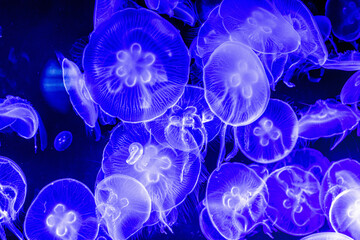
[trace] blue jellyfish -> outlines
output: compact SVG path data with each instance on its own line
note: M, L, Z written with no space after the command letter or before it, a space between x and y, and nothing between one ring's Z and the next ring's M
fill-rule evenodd
M27 184L25 176L23 172L20 168L15 162L8 158L0 155L0 239L6 239L5 232L3 227L4 225L18 237L18 239L24 239L23 234L14 226L13 221L15 221L18 213L24 204L27 191Z
M335 36L340 39L349 42L357 40L360 36L360 0L327 0L325 10L325 14L330 20L332 24L332 31Z
M276 9L274 4L270 1L258 0L251 1L243 0L225 0L221 3L219 11L225 27L230 34L232 41L238 41L261 53L270 53L274 54L281 53L288 53L293 52L299 48L300 42L300 37L291 24L285 20L283 16Z
M170 210L182 203L188 194L192 192L198 180L200 172L200 159L195 155L191 153L178 150L172 148L158 143L150 133L146 129L143 124L123 124L116 127L111 134L110 139L104 150L102 165L102 169L105 177L115 174L123 174L134 178L144 185L150 196L152 203L152 212L155 211L160 214L159 220L165 223L165 218L166 211Z
M313 174L296 166L285 166L285 167L278 169L270 174L266 181L269 193L269 197L268 208L266 209L266 213L270 221L279 229L283 232L291 235L298 236L306 235L314 232L324 225L324 219L325 219L320 206L319 197L320 183Z
M359 71L360 69L360 52L356 51L346 51L342 53L332 54L330 54L329 57L325 63L325 64L321 66L326 69L338 70L347 71Z
M206 238L208 240L223 240L227 239L223 237L213 225L208 213L206 207L204 208L203 208L199 216L199 223L202 233Z
M342 89L340 95L341 102L344 104L355 104L359 102L360 102L360 71L358 71L355 73L347 80Z
M331 22L329 18L325 16L319 15L315 16L314 15L314 19L317 24L318 27L322 36L324 41L328 40L330 36L332 28Z
M208 180L206 192L206 207L210 218L213 225L224 238L229 239L239 239L250 233L254 228L262 222L268 201L268 191L264 181L251 169L245 165L240 163L225 163L213 172Z
M44 187L30 205L25 218L24 227L26 237L30 240L41 239L60 239L65 240L69 239L88 240L95 239L98 233L99 228L94 197L89 188L82 183L74 179L67 178L57 180Z
M203 23L204 22L209 18L210 14L211 11L212 13L212 10L218 6L219 6L222 1L220 0L199 0L195 1L196 12L199 18L199 21Z
M83 75L76 64L66 58L64 58L62 62L63 82L66 90L70 98L70 101L75 111L84 121L89 127L94 128L97 122L98 116L98 108L92 100L88 91L85 86L85 83Z
M95 2L94 15L94 19L93 17L94 23L94 29L96 29L101 23L106 21L111 18L112 15L118 11L127 7L129 6L127 5L135 4L132 0L126 1L128 0L96 0Z
M300 118L299 123L299 137L304 139L311 140L315 140L320 138L324 138L340 135L339 139L335 142L331 149L331 150L335 148L345 137L348 131L351 131L358 124L358 119L356 115L349 107L342 104L333 99L321 100L320 98L315 104L310 106L306 113Z
M249 125L242 127L238 127L235 134L237 138L238 144L242 153L250 159L259 163L269 163L278 161L288 155L294 147L298 138L298 121L295 113L290 105L280 100L274 99L270 99L268 106L262 116Z
M220 119L215 116L210 110L204 96L204 89L193 86L186 86L184 93L177 103L164 114L152 121L146 123L146 127L156 139L160 143L164 144L168 143L172 147L184 151L190 151L203 148L207 143L214 139L219 132L222 124Z
M67 149L71 144L72 142L72 137L73 139L71 132L67 131L62 131L55 137L54 142L54 148L58 151L63 151Z
M264 112L270 98L270 86L265 72L261 62L254 52L249 48L241 43L231 42L226 42L221 45L213 52L204 68L203 76L205 88L205 98L210 108L214 113L218 117L226 124L233 126L242 126L247 125L255 121Z
M108 114L119 118L124 121L135 122L141 122L153 119L165 113L168 108L176 103L181 96L188 80L190 59L188 51L177 29L168 22L152 11L144 9L125 9L116 13L107 21L102 24L92 33L89 44L85 49L83 60L85 75L85 83L92 99Z
M145 188L140 182L133 178L125 175L115 174L104 179L96 185L95 194L95 199L97 207L102 219L105 223L109 235L112 239L117 240L126 239L142 228L144 223L148 220L151 210L151 200L149 194Z
M353 239L343 234L335 232L323 232L319 233L315 233L300 239L301 240L353 240Z

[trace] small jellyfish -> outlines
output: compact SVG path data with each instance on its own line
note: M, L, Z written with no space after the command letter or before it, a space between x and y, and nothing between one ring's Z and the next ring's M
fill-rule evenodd
M355 104L359 102L360 102L360 71L358 71L355 73L347 80L342 89L340 95L341 102L344 104Z
M133 122L141 122L151 120L165 113L168 108L176 103L183 93L186 84L188 80L190 58L188 50L176 28L164 19L152 11L144 9L126 9L118 12L96 29L91 35L89 44L85 49L83 59L85 74L85 83L91 97L100 107L103 111L124 121Z
M332 31L336 37L340 39L345 41L350 42L357 40L360 36L360 0L327 0L325 10L325 14L330 20L332 24Z
M206 207L210 218L213 225L224 238L229 239L239 239L250 233L263 219L268 200L268 191L264 181L251 169L245 165L240 163L225 163L212 173L207 183L206 196Z
M94 15L94 29L95 29L102 23L110 19L113 14L118 11L125 8L129 4L133 3L133 1L121 0L96 0L95 2Z
M200 22L205 22L209 17L211 11L212 13L212 10L218 6L219 6L222 1L223 0L196 0L195 3L196 11L199 18Z
M315 20L319 29L324 40L324 41L328 40L331 33L331 29L332 29L331 23L328 17L320 15L316 15L318 16L314 16L314 20Z
M73 139L71 132L67 131L62 131L55 137L54 144L54 148L58 151L63 151L67 149L71 144L72 142L72 137Z
M223 237L213 225L213 224L210 218L207 209L205 208L207 207L203 208L199 216L199 223L202 233L206 238L208 240L224 240L227 239Z
M44 187L30 205L25 218L24 227L25 234L28 240L43 239L55 239L70 240L68 239L88 240L95 239L98 233L99 228L94 197L89 188L82 183L74 179L67 178L57 180Z
M233 126L242 126L250 124L260 117L265 110L270 98L270 88L268 80L262 64L254 52L249 48L241 43L231 42L226 42L221 45L213 52L204 68L203 76L205 88L205 98L212 112L226 124Z
M324 225L324 218L319 202L319 194L320 184L313 174L296 166L285 166L285 167L278 169L270 174L266 181L269 193L269 204L266 213L270 221L279 229L285 233L296 236L306 235L314 232Z
M242 127L238 127L236 130L237 142L243 154L253 161L260 163L269 163L278 161L288 155L294 147L298 138L298 121L295 113L290 105L280 100L274 99L270 99L269 103L263 115L254 122L249 125Z
M145 188L140 182L133 178L125 175L115 174L104 179L96 185L95 194L95 198L97 209L101 215L101 219L105 221L108 233L111 238L115 240L119 240L126 239L142 228L144 223L148 220L151 210L151 200L149 194Z
M300 44L300 37L291 24L284 19L284 18L270 1L258 0L251 1L243 0L224 0L220 6L220 15L223 19L224 26L230 34L232 40L241 42L256 51L262 53L270 53L274 54L279 53L288 53L293 52L299 48Z
M10 159L0 155L0 239L7 239L4 232L3 225L4 225L18 237L18 239L24 239L23 234L14 226L13 221L15 221L20 210L24 204L27 191L27 184L25 176L23 172L20 168L15 162Z
M300 239L301 240L353 240L353 239L343 234L334 232L323 232L319 233L315 233Z

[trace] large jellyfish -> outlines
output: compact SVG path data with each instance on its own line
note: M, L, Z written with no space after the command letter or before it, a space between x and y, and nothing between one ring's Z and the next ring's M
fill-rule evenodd
M262 222L268 201L268 191L264 181L251 169L245 165L240 163L225 163L212 173L207 183L206 196L206 205L208 213L213 225L224 238L229 239L238 239L243 237L252 231L256 226Z
M63 151L67 149L71 144L72 142L72 137L73 139L71 132L67 131L62 131L55 137L54 142L54 148L58 151Z
M174 105L181 96L188 80L190 59L188 51L177 29L168 22L152 11L144 9L125 9L116 13L107 21L102 24L92 33L89 44L85 49L83 60L85 75L85 84L93 100L108 114L119 118L124 121L135 122L140 122L154 119L164 113L170 106Z
M206 145L206 143L214 139L219 132L222 124L220 119L215 116L210 110L204 96L204 89L193 86L187 86L183 95L177 103L164 114L152 121L146 123L146 127L156 139L160 143L164 144L168 143L172 147L184 151L190 151L201 148Z
M206 208L207 207L203 208L199 216L199 223L202 233L206 238L208 240L224 240L227 239L223 237L213 225L213 224L209 216L209 214Z
M26 179L24 174L20 168L15 162L8 158L0 155L0 239L6 239L5 232L3 227L4 225L8 228L20 239L24 239L23 234L16 228L12 222L16 219L18 213L24 204L27 191L27 184Z
M315 233L300 239L301 240L353 240L353 239L343 234L334 232L323 232L319 233Z
M332 30L335 36L340 39L349 42L357 40L360 36L360 0L327 0L325 10L325 14L330 20L332 24Z
M105 221L108 233L110 237L115 240L119 240L126 239L139 230L148 219L151 211L151 199L146 189L140 182L133 178L125 175L115 174L106 178L99 182L95 190L95 198L97 209L100 213L102 219Z
M152 210L162 214L159 219L164 222L164 216L165 212L179 205L194 188L200 173L200 159L194 154L174 149L170 147L159 144L154 138L146 129L143 124L125 124L119 126L114 129L109 141L104 150L103 157L102 168L105 177L115 174L122 174L127 175L136 179L144 185L150 196L152 203Z
M274 54L281 53L288 53L293 52L299 48L300 44L300 37L291 24L285 20L283 16L277 10L272 2L265 0L255 0L251 1L243 0L224 0L220 6L220 15L223 19L224 26L230 34L232 40L240 42L261 53L270 53Z
M247 125L255 121L264 112L270 97L270 88L268 80L262 64L254 52L249 48L241 43L231 42L226 42L221 45L213 52L204 68L204 72L205 98L208 103L211 110L225 123L234 126L242 126Z
M261 163L269 163L277 161L287 156L293 150L298 138L298 121L296 115L291 106L281 100L271 99L263 115L254 122L249 125L242 127L238 127L235 134L237 137L238 144L243 154L253 161Z
M269 193L269 204L266 213L270 220L277 228L286 233L291 235L300 236L309 234L319 229L324 223L324 217L319 202L319 195L320 183L313 174L296 166L286 166L279 169L270 174L266 181Z
M57 180L44 187L33 201L28 210L25 218L24 227L26 237L30 240L41 239L54 239L70 240L75 239L82 240L88 240L95 239L98 233L99 227L96 212L96 208L94 196L91 192L89 188L82 183L74 179L67 178Z
M355 104L359 102L360 102L360 71L358 71L355 73L347 80L342 89L340 95L341 102L344 104Z

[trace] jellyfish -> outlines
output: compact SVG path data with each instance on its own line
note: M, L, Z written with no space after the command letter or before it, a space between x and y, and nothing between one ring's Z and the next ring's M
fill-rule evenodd
M95 190L95 199L97 208L100 213L101 217L106 223L107 229L110 237L115 240L126 239L142 228L144 223L148 220L151 210L151 200L149 194L145 188L140 182L133 178L125 175L115 174L106 178L99 182Z
M94 196L86 185L74 179L67 178L57 180L44 187L33 201L30 206L26 214L24 225L24 232L28 240L39 239L57 239L68 240L72 239L85 240L95 239L98 233L99 227L96 212L96 208Z
M214 8L218 7L222 1L220 0L199 0L195 2L196 10L196 12L199 18L199 21L203 23L204 22L209 18L210 14Z
M202 233L206 238L208 240L223 240L227 239L223 237L213 225L210 218L207 209L205 208L207 207L203 208L199 216L199 223Z
M112 15L116 12L129 6L126 5L136 4L131 0L127 1L128 0L96 0L95 2L94 15L94 29L95 29L102 23L106 21L111 18Z
M355 104L359 102L360 102L360 71L358 71L355 73L347 80L342 89L340 95L341 102L344 104Z
M345 138L347 131L351 131L356 126L358 122L358 118L355 114L349 107L342 104L333 99L321 100L320 98L315 104L310 106L306 113L300 118L299 123L299 137L304 139L311 140L315 140L321 138L325 138L334 136L341 135L339 139L335 142L331 149L333 149Z
M159 143L165 144L167 143L172 147L184 151L190 151L203 148L207 143L214 139L219 132L222 124L220 119L215 116L210 110L204 96L204 89L193 86L186 86L184 93L177 103L164 114L152 121L146 123L146 127Z
M115 174L123 174L134 178L144 185L150 196L152 203L152 212L155 211L160 215L159 220L166 224L165 219L166 212L174 208L184 201L187 195L192 192L198 180L200 172L200 159L195 155L191 153L178 150L172 148L158 143L150 133L146 129L143 124L123 124L116 127L111 134L110 139L104 150L102 165L102 170L105 177Z
M319 233L315 233L300 239L301 240L353 240L353 239L343 234L335 232L323 232Z
M226 42L221 45L213 52L204 68L204 74L203 74L205 89L205 98L212 112L226 124L233 126L242 126L247 125L255 121L264 112L270 97L270 90L269 83L262 65L259 59L251 49L240 43L232 42Z
M5 226L15 235L20 239L24 239L23 234L14 226L13 221L15 221L20 210L24 204L27 191L27 184L25 176L23 172L17 164L12 160L4 156L0 156L0 239L6 239L5 232L3 227Z
M242 153L250 159L259 163L269 163L278 161L288 155L294 147L298 138L298 121L295 113L291 107L286 103L280 100L275 99L271 99L265 111L259 119L249 125L242 127L237 127L235 135L236 135L238 144Z
M188 51L177 29L168 22L152 11L144 9L125 9L116 13L107 21L102 24L92 33L89 44L85 49L83 59L85 74L85 84L94 102L98 104L103 111L111 116L115 116L124 121L131 122L141 122L151 120L165 113L167 109L176 103L183 93L186 84L188 80L190 59Z
M332 24L332 31L335 36L340 39L345 41L350 42L357 40L360 36L360 0L327 0L325 10L325 14L330 20Z
M316 15L318 16L314 16L314 20L316 21L317 25L324 40L324 41L328 40L331 33L332 26L331 25L330 19L328 17L320 15Z
M71 132L67 131L62 131L55 137L54 144L54 148L58 151L63 151L67 149L71 144L72 142L72 137L73 139Z
M97 122L98 116L98 108L95 104L91 99L88 90L86 89L83 75L76 64L66 58L65 57L62 61L63 80L65 88L70 98L70 101L76 113L84 120L85 124L92 128L94 128Z
M285 233L296 236L303 236L314 232L324 225L324 217L319 202L319 197L320 183L313 174L296 166L285 166L285 167L278 169L270 174L266 181L269 193L269 201L266 213L270 221L280 230Z
M225 163L213 172L208 180L206 192L206 207L210 218L213 225L222 236L227 239L239 239L250 233L263 219L268 200L268 190L263 180L251 169L245 165L240 163Z

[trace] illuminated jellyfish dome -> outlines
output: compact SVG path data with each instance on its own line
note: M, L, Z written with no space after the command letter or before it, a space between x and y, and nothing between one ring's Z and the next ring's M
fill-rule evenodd
M89 43L84 52L83 61L85 73L85 83L91 97L100 107L103 111L124 121L133 122L141 122L151 120L161 115L170 107L176 103L183 93L186 84L188 80L190 59L188 51L177 29L164 19L154 12L144 9L125 9L116 13L108 20L99 25L91 35Z

